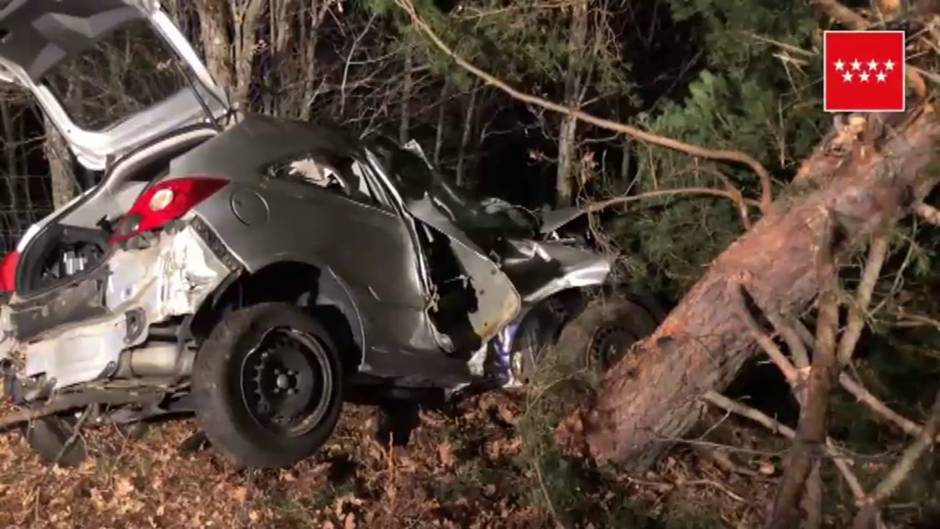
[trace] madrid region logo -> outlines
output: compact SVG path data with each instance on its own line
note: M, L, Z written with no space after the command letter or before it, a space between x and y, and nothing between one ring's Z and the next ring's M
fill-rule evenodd
M824 35L824 109L828 112L892 112L905 110L905 35L903 31L827 31Z

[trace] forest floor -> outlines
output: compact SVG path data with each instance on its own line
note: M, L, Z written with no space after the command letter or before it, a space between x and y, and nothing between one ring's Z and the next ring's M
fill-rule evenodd
M194 449L186 441L196 432L191 419L154 425L136 439L114 426L86 430L84 437L89 456L80 467L69 469L44 465L16 432L0 436L0 529L11 527L162 528L233 528L242 527L355 529L364 527L519 528L541 527L702 529L756 527L772 496L773 482L767 476L781 472L776 452L764 452L773 441L760 432L716 417L720 426L706 432L712 440L720 428L741 448L762 446L749 452L743 475L685 443L674 447L656 468L640 476L595 471L554 455L533 437L531 394L498 392L469 398L447 408L423 412L408 446L391 448L374 440L378 415L374 407L348 405L335 435L317 455L287 470L247 470L237 468L209 447Z

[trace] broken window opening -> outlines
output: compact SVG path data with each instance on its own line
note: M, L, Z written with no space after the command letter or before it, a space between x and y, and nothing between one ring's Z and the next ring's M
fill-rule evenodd
M333 156L311 153L305 153L273 165L267 171L269 177L279 179L293 181L317 187L352 199L361 203L376 206L381 205L375 194L361 165L358 161L352 158L343 156Z

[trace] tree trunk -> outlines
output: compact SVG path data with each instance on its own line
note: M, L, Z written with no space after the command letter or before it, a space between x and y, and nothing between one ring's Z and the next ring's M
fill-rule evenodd
M207 68L217 83L226 89L232 87L234 75L231 50L233 45L227 26L226 6L222 3L205 0L201 0L197 3L202 40Z
M598 460L620 462L633 469L648 467L671 441L682 436L699 420L703 407L699 399L705 391L723 389L755 351L755 344L743 323L733 315L730 286L741 282L762 310L793 314L809 306L820 287L813 257L831 217L845 237L841 248L849 248L897 213L908 213L913 202L925 197L938 178L925 169L935 140L940 134L940 126L930 105L910 111L908 124L891 131L884 145L864 144L857 138L843 156L832 154L824 144L801 166L788 197L780 199L765 217L721 254L652 336L638 343L605 376L594 402L571 415L558 427L558 441L570 451L592 456Z
M465 184L466 159L471 137L471 133L474 127L476 112L476 104L478 87L475 84L470 93L463 122L461 140L458 155L456 171L456 181L459 186Z
M49 164L53 205L56 209L60 208L76 195L75 180L71 164L71 155L63 137L47 117L45 121L45 139L43 149Z
M412 97L414 80L413 75L413 69L414 47L408 44L405 50L404 65L404 78L402 86L402 96L400 106L399 143L403 145L408 141L410 128L410 101Z
M568 59L568 68L566 73L564 101L567 106L579 107L583 76L582 58L587 39L587 21L588 17L587 0L582 0L573 4L567 45ZM559 208L571 206L573 197L572 175L576 154L576 140L578 119L570 114L562 117L559 132L558 157L556 179L556 204Z
M11 115L8 101L2 100L0 103L0 123L3 129L3 148L5 156L5 178L10 202L9 206L13 213L10 217L15 229L19 230L19 214L17 213L18 203L17 190L15 184L15 179L17 172L16 160L17 152L17 148L15 144L15 131L13 125L13 120Z

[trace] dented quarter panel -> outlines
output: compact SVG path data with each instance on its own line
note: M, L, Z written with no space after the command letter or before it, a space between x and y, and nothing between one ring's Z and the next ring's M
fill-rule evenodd
M403 355L441 355L441 347L426 316L427 293L418 265L420 259L407 226L397 212L377 204L367 204L305 184L264 177L267 165L296 156L320 152L342 154L363 160L362 150L339 130L251 115L237 125L173 161L170 174L224 175L231 183L195 209L249 273L255 273L274 263L285 262L305 263L320 270L320 281L328 280L333 304L343 311L355 332L361 328L360 340L366 357L362 367L394 365L397 357L400 372L404 366L414 371L415 365ZM238 219L233 212L233 199L255 193L267 206L268 215L264 221L247 225Z
M146 327L172 317L194 313L210 293L232 272L212 252L191 225L175 233L162 232L153 244L147 248L115 251L105 265L111 272L104 286L104 302L108 312L102 317L74 321L53 328L22 345L27 360L25 372L27 376L45 375L56 388L93 380L114 369L123 350L141 344L147 337ZM130 334L127 321L130 312L140 315L140 332Z

